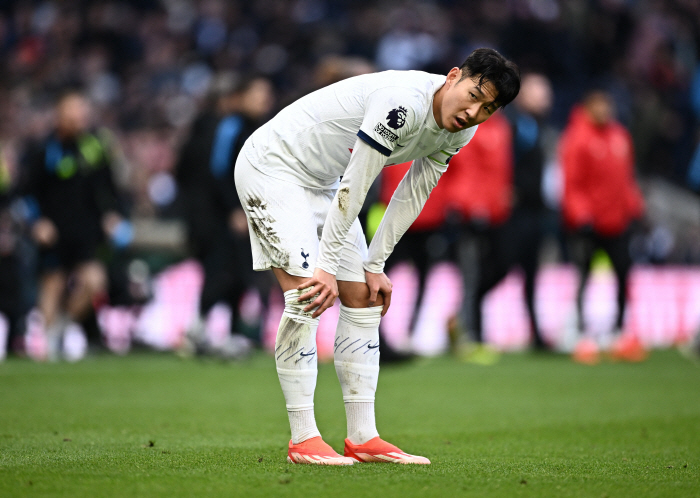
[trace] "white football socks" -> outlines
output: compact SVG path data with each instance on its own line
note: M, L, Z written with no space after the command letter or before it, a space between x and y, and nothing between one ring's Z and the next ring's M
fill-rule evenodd
M336 332L334 348L334 363L343 394L346 410L348 438L353 444L363 444L378 435L375 421L374 402L379 370L379 334L378 329L381 318L382 307L360 308L348 308L340 304L340 316Z
M310 302L298 302L297 298L302 294L297 290L291 290L284 293L285 301L285 308L279 325L275 347L275 357L278 376L285 397L292 435L292 443L297 444L313 437L320 436L315 421L313 406L313 401L317 375L316 335L319 319L311 317L312 312L304 312L303 308Z

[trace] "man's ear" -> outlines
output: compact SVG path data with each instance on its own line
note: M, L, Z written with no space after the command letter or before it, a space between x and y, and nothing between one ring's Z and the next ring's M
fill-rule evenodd
M462 75L461 71L458 67L454 67L448 72L447 77L447 81L451 83L455 83L461 79Z

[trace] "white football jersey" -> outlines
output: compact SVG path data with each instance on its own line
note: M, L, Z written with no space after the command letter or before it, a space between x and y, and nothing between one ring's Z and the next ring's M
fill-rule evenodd
M374 273L382 273L385 263L399 239L417 217L450 160L475 134L477 126L454 133L439 128L433 114L433 97L446 81L446 77L415 71L386 71L347 79L316 91L292 103L254 133L247 141L242 152L255 168L266 175L309 188L322 189L338 189L323 225L316 267L332 274L337 273L343 248L352 225L360 211L368 189L383 167L411 161L412 165L393 195L363 263L364 270Z
M249 160L262 172L270 176L313 188L336 188L348 165L354 143L358 137L387 157L385 165L399 164L423 157L429 157L439 165L446 165L450 158L474 136L477 126L454 133L439 128L433 116L432 105L434 93L445 83L446 77L418 71L386 71L349 78L313 92L286 107L250 137L244 150Z

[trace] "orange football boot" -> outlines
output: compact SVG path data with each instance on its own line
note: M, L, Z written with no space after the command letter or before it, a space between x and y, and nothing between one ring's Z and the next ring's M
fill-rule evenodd
M614 342L610 351L610 355L613 360L632 362L639 362L643 361L647 358L648 354L641 342L635 335L629 334L625 334L620 337Z
M345 441L344 455L356 462L376 462L406 464L431 464L430 460L424 457L408 454L391 444L384 441L378 436L361 445L355 445L347 439Z
M588 365L594 365L600 362L600 358L599 347L594 340L585 337L580 339L576 345L572 354L572 358L575 362Z
M331 465L353 465L353 459L338 455L329 445L324 442L319 435L297 444L295 446L290 439L287 461L291 463L300 464Z

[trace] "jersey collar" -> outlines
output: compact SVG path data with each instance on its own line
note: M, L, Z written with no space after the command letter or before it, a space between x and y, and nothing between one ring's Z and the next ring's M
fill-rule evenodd
M431 79L432 85L432 97L430 101L429 112L428 111L429 116L426 122L427 127L432 131L438 133L446 130L440 128L437 123L435 119L433 111L433 107L434 97L437 91L445 84L446 80L446 76L432 75L434 77Z

